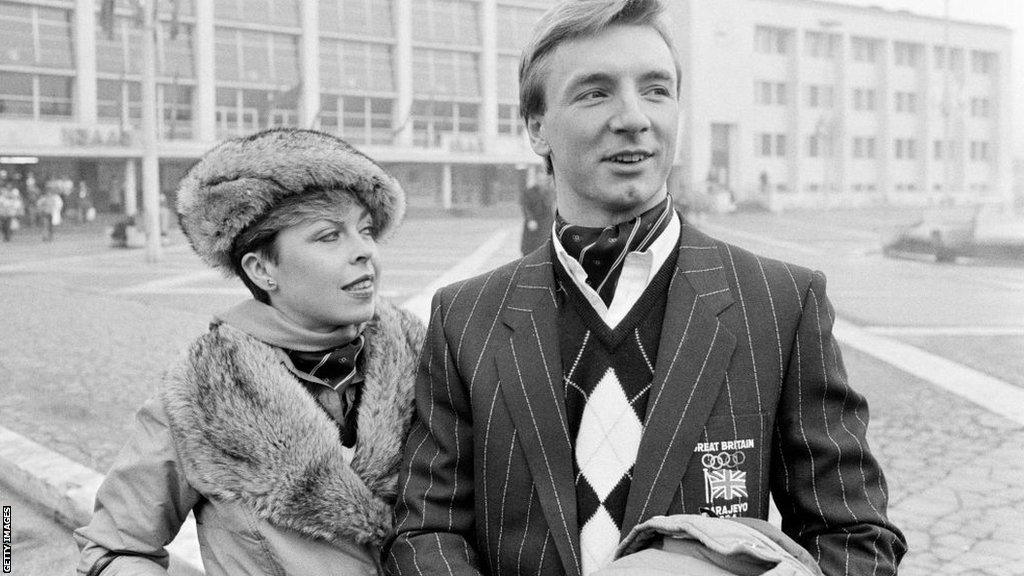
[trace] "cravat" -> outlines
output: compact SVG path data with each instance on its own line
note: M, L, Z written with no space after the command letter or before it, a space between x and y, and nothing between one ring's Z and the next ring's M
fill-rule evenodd
M669 195L664 201L628 221L605 227L587 227L569 224L556 213L556 234L565 251L580 263L587 275L586 283L595 290L607 306L611 304L626 255L630 252L645 252L667 226L672 214L672 201Z
M361 335L350 343L333 349L316 352L287 351L288 355L297 370L324 381L332 390L323 389L316 394L321 403L343 427L342 439L345 446L353 446L355 441L356 427L355 416L361 393L361 380L358 376L357 359L364 346L364 337Z

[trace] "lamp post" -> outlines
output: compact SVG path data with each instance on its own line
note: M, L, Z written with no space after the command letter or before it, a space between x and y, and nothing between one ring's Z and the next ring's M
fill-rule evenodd
M143 33L142 38L141 128L142 134L142 190L143 208L145 217L144 228L147 232L145 259L149 262L158 262L162 260L162 236L160 226L160 213L159 198L160 194L159 165L156 147L157 136L156 61L156 0L137 0L139 8L142 12Z

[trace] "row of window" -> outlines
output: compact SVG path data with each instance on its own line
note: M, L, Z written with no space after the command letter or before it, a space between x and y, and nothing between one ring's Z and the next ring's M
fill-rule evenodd
M789 105L789 87L788 83L764 81L754 82L754 99L756 104L785 106ZM813 84L805 86L805 107L829 109L835 106L835 91L833 86ZM851 109L858 111L877 111L877 91L872 88L854 88L851 93ZM919 94L915 92L897 91L893 93L894 99L894 111L898 113L915 114L921 110ZM992 117L993 107L991 99L986 97L974 97L969 102L970 116L980 118L988 118Z
M838 192L840 188L835 184L824 184L817 182L808 182L803 185L804 192L810 194L817 194L825 191ZM914 193L922 191L926 188L921 186L916 182L898 182L893 185L893 191L900 193ZM848 190L854 193L875 193L878 188L876 184L871 182L859 182L848 185ZM969 186L970 191L976 193L984 193L990 191L990 185L982 183L976 183ZM935 183L931 186L934 192L941 193L943 189L942 183ZM789 187L781 183L777 188L778 192L788 193Z
M765 54L791 54L794 49L795 30L766 26L755 26L754 51ZM804 30L803 49L804 55L811 58L836 59L840 56L842 37L838 34ZM886 41L878 38L850 36L850 57L854 62L873 63L879 62ZM892 59L896 66L919 68L924 64L925 44L892 40ZM944 45L933 46L933 64L936 69L962 70L964 48L948 48ZM971 49L971 71L976 74L991 75L996 72L998 63L997 53Z
M787 156L788 148L788 136L783 133L758 133L755 137L755 156L767 158L782 158ZM834 152L832 139L820 134L812 134L805 137L805 155L811 158L832 157ZM872 136L856 136L851 139L851 156L855 159L875 159L877 155L877 138ZM912 138L894 138L893 143L893 157L898 160L915 160L919 158L918 141ZM986 141L971 141L969 145L970 161L987 162L992 160L992 145ZM936 160L943 160L945 150L955 148L955 143L951 142L949 146L943 146L942 140L935 140L932 157Z

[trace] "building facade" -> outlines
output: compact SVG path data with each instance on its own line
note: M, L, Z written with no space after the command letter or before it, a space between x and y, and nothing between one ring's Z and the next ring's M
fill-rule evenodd
M680 184L698 188L710 180L725 184L736 198L782 208L789 206L848 206L887 203L1007 202L1011 196L1013 136L1011 58L1013 36L1009 29L871 8L802 0L692 0L672 4L684 66L683 104L684 114L678 176Z
M699 189L711 179L740 199L777 206L990 200L1009 195L1011 175L1010 62L1011 34L1007 29L806 0L693 0L668 2L684 68L682 133L673 184L678 193ZM221 139L273 126L312 127L338 134L387 166L405 185L411 206L454 208L514 202L529 173L539 170L539 160L529 149L518 114L517 71L519 52L535 21L554 0L159 0L157 36L157 100L161 188L168 193L195 159ZM139 182L142 35L134 0L117 0L110 14L101 0L0 0L0 168L38 177L67 177L88 182L100 209L135 208Z

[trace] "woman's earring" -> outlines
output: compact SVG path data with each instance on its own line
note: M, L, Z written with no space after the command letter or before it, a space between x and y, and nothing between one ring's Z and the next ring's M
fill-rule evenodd
M272 279L268 279L267 282L268 287L268 291L272 291L277 289L277 285L276 281Z

